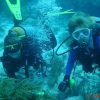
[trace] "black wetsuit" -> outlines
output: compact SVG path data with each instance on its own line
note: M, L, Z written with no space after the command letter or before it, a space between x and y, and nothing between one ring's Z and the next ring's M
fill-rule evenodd
M21 47L21 55L18 59L12 58L8 55L9 52L5 49L4 48L3 56L2 60L3 66L6 72L9 77L17 77L15 76L15 72L17 72L20 68L24 66L25 68L25 73L28 78L29 76L28 71L28 67L30 66L34 66L35 69L38 69L41 64L41 67L46 66L46 64L42 57L42 49L41 51L40 46L37 39L34 36L33 31L31 27L28 28L24 28L25 30L26 35L24 40L21 41L22 46ZM49 50L53 49L57 44L55 37L50 29L48 29L47 34L49 34L49 40L51 40L47 43L46 41L44 45L48 48L49 48ZM7 42L7 35L4 41L5 42Z

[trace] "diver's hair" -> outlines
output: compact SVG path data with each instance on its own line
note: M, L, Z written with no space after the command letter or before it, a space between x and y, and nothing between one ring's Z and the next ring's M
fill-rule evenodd
M92 20L89 15L86 14L82 12L79 12L75 13L69 21L68 24L68 28L70 35L75 29L75 28L79 27L88 28L94 28L96 23L94 23L96 22Z

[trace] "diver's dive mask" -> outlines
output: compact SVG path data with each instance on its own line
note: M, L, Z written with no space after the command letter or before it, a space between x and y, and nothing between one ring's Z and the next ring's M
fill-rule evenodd
M17 43L16 43L14 44L13 44L5 46L5 48L7 51L9 56L11 56L13 58L19 58L21 54L21 50L20 52L21 48L21 44Z
M90 29L88 28L78 28L80 29L76 29L72 34L72 37L76 40L78 41L79 40L82 38L87 39L90 35Z
M20 50L21 48L21 44L20 43L16 43L14 44L13 44L5 46L5 48L8 52L13 53L14 53Z

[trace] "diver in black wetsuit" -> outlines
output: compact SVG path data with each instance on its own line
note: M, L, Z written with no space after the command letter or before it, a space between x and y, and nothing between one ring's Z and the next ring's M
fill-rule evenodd
M29 27L23 28L19 26L18 27L14 27L10 29L7 36L5 37L4 42L4 50L2 60L1 58L3 65L3 69L4 67L6 74L7 72L8 77L11 77L16 78L15 72L17 72L21 67L25 67L25 73L26 77L30 77L29 76L28 70L29 66L33 66L36 70L40 70L43 74L43 67L47 65L46 64L41 55L42 54L42 50L40 48L38 41L34 36L32 27ZM49 26L46 25L44 26L47 31L46 30L46 34L48 34L49 41L44 42L45 48L49 48L46 50L49 50L54 49L57 44L57 42L55 36L54 36L52 31L49 27Z

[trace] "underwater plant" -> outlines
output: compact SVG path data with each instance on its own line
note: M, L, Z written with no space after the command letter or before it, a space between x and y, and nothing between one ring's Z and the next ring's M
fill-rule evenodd
M11 78L7 78L3 79L0 79L0 100L56 100L56 99L45 92L43 90L42 92L41 85L42 87L41 83L35 82L29 79L19 80L18 80Z

